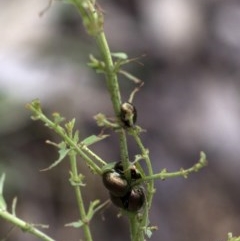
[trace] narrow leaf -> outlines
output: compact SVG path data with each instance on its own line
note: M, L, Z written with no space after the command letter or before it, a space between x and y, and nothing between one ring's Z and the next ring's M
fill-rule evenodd
M70 227L79 228L83 226L85 224L80 220L78 221L66 224L65 225L66 227Z
M129 57L128 56L126 53L122 52L117 52L115 53L111 53L112 56L120 59L125 60Z
M0 209L5 210L7 209L7 205L3 196L3 189L5 178L5 173L3 173L0 179Z
M97 212L103 208L107 205L109 204L109 200L108 200L105 202L101 204L100 205L100 200L95 200L91 202L90 201L90 205L87 213L87 219L90 221L92 219L96 212Z
M14 197L12 204L12 213L15 217L16 215L16 209L17 201L17 197Z
M63 159L65 158L68 153L69 153L70 149L61 149L57 152L59 152L59 156L58 160L57 160L51 165L47 168L40 170L41 171L47 171L53 168L59 164L60 164Z
M102 173L107 172L105 171L113 170L113 169L116 164L116 162L110 162L112 163L108 163L102 167Z
M75 124L75 118L72 119L72 120L65 124L66 129L69 136L72 138L73 129Z
M79 131L77 131L79 130L75 131L73 139L75 143L78 143L79 139Z
M81 144L88 146L100 141L108 137L110 135L102 135L100 136L92 135L88 137L81 142Z
M119 69L119 73L120 73L130 80L137 84L139 84L143 82L138 78L128 72L121 69L120 71Z

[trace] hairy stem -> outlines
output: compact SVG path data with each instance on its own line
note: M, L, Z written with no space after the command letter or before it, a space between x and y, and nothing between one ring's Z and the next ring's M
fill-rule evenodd
M74 188L77 201L79 212L81 220L83 223L83 229L86 241L92 241L91 230L90 232L89 221L91 221L87 219L86 211L85 210L84 203L82 195L81 190L79 183L79 176L77 166L76 156L76 152L75 151L71 151L69 154L70 162L71 169L73 182L75 182L77 183L73 186Z
M25 232L32 234L36 237L37 237L44 241L54 241L54 239L53 239L38 229L32 224L26 222L21 219L10 213L5 210L0 210L0 217L1 217L14 225L20 228Z

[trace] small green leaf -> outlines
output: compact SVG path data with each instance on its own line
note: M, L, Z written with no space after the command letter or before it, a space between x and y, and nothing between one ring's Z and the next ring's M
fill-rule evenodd
M66 224L65 225L66 227L70 227L79 228L83 226L85 224L80 220L78 221Z
M101 202L99 200L95 200L91 202L90 203L87 215L89 222L91 220L95 212L94 208L95 210L95 207Z
M59 158L51 165L47 168L41 170L41 171L45 171L49 170L53 168L59 164L60 164L63 159L65 158L68 153L69 153L70 149L68 149L66 148L66 144L63 142L59 144L58 147L60 148L58 152L59 154Z
M7 209L7 205L3 196L3 190L5 178L5 173L3 173L0 179L0 209L5 210Z
M150 239L153 233L153 231L157 230L159 228L156 226L149 226L144 228L145 234L149 239Z
M3 173L0 179L0 195L4 194L3 193L3 189L5 178L5 173Z
M108 163L102 167L102 173L106 172L107 171L112 170L116 164L116 162L110 162L112 163Z
M122 52L117 52L115 53L111 53L112 56L116 58L124 60L128 59L128 55L126 53Z
M180 172L181 172L183 177L186 179L188 178L188 174L189 174L184 168L180 168Z
M30 103L26 104L26 108L30 110L35 114L31 116L31 119L34 120L39 120L40 118L40 116L42 113L41 105L39 100L38 99L34 100Z
M31 104L27 105L27 107L32 108L37 111L42 112L41 108L41 104L39 99L36 99L32 101Z
M97 59L92 55L90 55L89 57L90 59L90 63L89 61L88 66L96 70L97 73L105 73L105 71L106 67L104 62Z
M61 116L58 112L54 112L52 115L54 119L54 123L58 125L65 120L65 118Z
M87 185L83 182L83 181L85 177L84 175L80 174L79 175L75 177L71 171L70 174L70 178L69 180L72 186L81 186L83 187Z
M100 136L92 135L88 137L81 142L82 145L84 145L88 146L100 141L108 137L110 135L102 135Z
M168 173L167 169L165 168L159 173L163 175L164 176L160 176L161 180L165 180L164 174Z
M75 124L75 118L72 119L72 120L65 124L66 129L69 136L72 138L73 129Z
M206 155L202 150L200 153L200 159L199 163L203 166L207 166L208 163Z
M95 200L91 202L90 201L90 205L87 213L87 219L90 221L95 214L97 212L103 208L107 205L109 204L109 200L108 200L103 203L99 204L100 202L100 200Z
M120 127L118 123L116 121L112 121L108 120L106 116L104 114L100 113L98 113L98 114L94 116L94 118L96 121L98 126L103 127L111 128L116 129Z
M15 217L16 215L16 209L17 201L17 197L14 197L12 204L12 213Z
M138 78L128 72L123 70L119 70L119 74L120 73L130 80L137 84L139 84L143 82Z
M75 143L78 143L79 139L79 131L77 131L79 130L75 131L73 139Z
M145 233L148 238L150 239L152 235L152 231L150 229L146 229Z

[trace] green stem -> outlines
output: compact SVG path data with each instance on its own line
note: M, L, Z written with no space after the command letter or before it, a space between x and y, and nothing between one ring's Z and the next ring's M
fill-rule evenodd
M120 114L121 99L120 90L118 82L117 74L114 69L114 66L110 50L104 32L103 32L96 36L96 40L97 44L98 45L106 66L106 72L105 72L107 87L110 94L113 107L115 114L115 115L118 119ZM126 170L129 165L129 161L127 145L126 133L122 128L119 132L120 150L121 160L123 163L124 170ZM127 178L129 178L130 173L126 172Z
M115 114L118 120L120 115L121 98L120 91L117 74L114 68L114 66L110 49L104 32L102 32L96 36L96 41L99 48L105 64L106 68L105 67L106 73L105 71L106 82L109 93L110 94L112 103ZM120 151L121 160L123 164L123 167L125 171L127 180L130 180L130 171L128 170L129 164L129 159L126 134L123 128L117 133L119 133Z
M180 171L172 172L167 172L167 170L165 169L159 173L150 175L150 176L143 177L142 181L147 181L155 179L160 179L164 180L167 178L177 177L181 176L185 178L187 178L190 173L197 172L206 166L207 166L208 163L206 159L206 156L202 151L200 155L200 160L195 164L191 167L187 169L180 169Z
M93 2L89 0L90 1L68 0L73 3L74 3L81 15L84 23L88 22L91 24L85 25L86 29L89 33L94 33L95 39L100 52L102 57L105 64L105 73L106 83L111 99L116 118L119 118L120 113L121 99L120 91L117 74L115 70L110 49L104 32L100 22L104 20L100 16L99 9L96 8ZM120 152L121 156L121 160L125 160L128 152L127 147L126 135L124 131L119 133L120 146L121 146ZM92 31L95 27L98 31ZM125 161L128 162L128 159ZM124 166L125 168L125 163Z
M102 27L100 22L104 20L100 17L103 16L99 13L99 9L96 8L93 1L87 0L82 1L76 0L68 0L76 6L81 15L87 31L90 33L94 33L95 39L100 52L102 57L105 64L105 71L106 83L111 99L116 118L119 119L121 102L120 88L119 87L117 74L115 70L110 49L103 29L103 21L102 23ZM129 158L125 159L128 155L126 135L124 131L119 131L119 139L121 148L120 149L121 160L126 161L123 167L127 167L126 162L127 164ZM95 29L98 31L92 31Z
M79 176L78 174L76 157L76 153L75 151L71 151L69 154L71 170L72 174L73 181L76 181L76 185L73 186L74 188L78 206L80 217L83 223L83 229L86 241L92 241L91 230L90 232L89 221L91 221L87 219L87 217L85 209L82 195L80 187L77 183L78 183Z
M63 128L55 123L49 119L42 113L40 109L39 109L34 105L37 103L33 102L32 104L27 105L27 107L35 113L37 118L35 119L39 119L43 122L50 128L54 130L58 135L62 137L64 141L78 153L87 163L91 168L93 168L96 173L100 175L101 173L101 168L96 165L92 160L93 159L89 158L79 146L78 144L74 142L74 140L67 135Z
M135 215L129 215L130 230L130 233L131 241L133 241L136 236L136 229L137 231L136 224Z
M144 240L144 236L143 227L147 227L149 222L149 218L148 216L150 208L151 208L153 196L155 191L154 184L154 180L152 179L151 181L150 179L147 185L147 191L146 198L147 198L145 206L142 214L142 218L140 222L135 222L138 223L138 227L137 236L139 241L142 240ZM149 176L151 176L153 175L153 171L150 158L149 157L149 152L143 145L138 133L135 129L132 129L130 132L131 136L132 134L134 138L140 150L141 150L142 156L146 163ZM141 181L145 180L145 177L143 177Z
M14 225L20 228L25 232L32 234L37 237L41 239L41 240L48 241L54 241L54 239L53 239L38 229L33 226L35 225L26 222L12 214L4 210L1 210L0 208L0 217L1 217Z
M142 143L142 142L138 134L134 129L131 133L133 136L137 144L141 151L143 158L146 162L147 167L148 171L148 175L151 176L153 175L153 171L150 158L149 157L149 153L147 149L146 149ZM154 181L149 179L150 180L148 184L148 189L147 200L148 208L152 207L151 206L153 196L154 192ZM144 177L143 178L145 181Z
M120 129L119 133L120 143L121 156L121 160L123 165L123 169L126 170L125 173L127 180L130 180L131 178L130 169L128 169L129 165L129 157L128 153L127 140L126 135L124 129Z
M129 215L130 231L131 237L131 241L145 241L143 230L142 223L143 222L139 222L138 218L138 214L131 214Z
M81 148L81 150L85 151L86 153L97 161L103 166L107 165L106 164L106 162L92 151L85 145L82 145Z
M111 97L112 105L113 103L113 108L115 112L115 116L119 117L120 112L121 98L118 81L117 75L114 69L114 66L109 46L106 39L104 32L101 32L100 34L96 36L96 41L106 66L106 74L105 72L107 87Z

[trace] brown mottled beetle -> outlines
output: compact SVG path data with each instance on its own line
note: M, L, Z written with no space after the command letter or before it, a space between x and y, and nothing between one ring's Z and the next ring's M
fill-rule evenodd
M134 105L129 102L124 102L121 106L120 114L120 118L123 123L125 127L131 127L136 123L137 117L137 111Z

